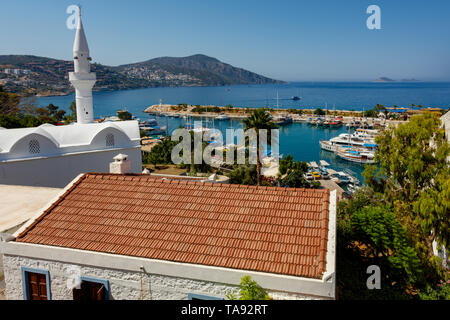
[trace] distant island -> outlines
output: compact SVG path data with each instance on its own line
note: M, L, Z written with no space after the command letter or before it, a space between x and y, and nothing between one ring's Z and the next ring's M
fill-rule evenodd
M377 79L372 82L392 82L396 81L387 77L381 77Z
M394 82L398 81L393 79L386 77L381 77L377 79L372 81L373 82ZM411 79L403 79L399 80L399 82L416 82L420 81L413 78Z
M97 81L94 87L94 91L107 91L156 87L195 86L219 86L245 84L280 84L285 82L269 78L222 62L217 59L200 54L184 57L161 57L137 63L115 66L109 66L93 63L90 69L97 74ZM68 72L73 71L73 61L67 61L28 55L0 55L0 84L10 91L25 95L62 95L72 93L73 89L68 80Z
M399 81L404 82L419 82L421 81L413 78L411 79L402 79Z

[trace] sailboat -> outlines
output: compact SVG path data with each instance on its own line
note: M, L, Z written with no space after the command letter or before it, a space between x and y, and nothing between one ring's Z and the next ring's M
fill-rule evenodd
M281 125L288 124L293 122L293 119L288 115L277 115L273 117L273 122L277 125ZM277 90L277 101L276 108L278 111L279 105L279 95Z
M328 114L328 110L327 103L326 104L325 118L320 124L321 126L328 127L330 123L330 122L327 115Z
M343 126L342 125L342 121L336 119L335 114L335 103L333 106L333 118L330 122L329 124L331 128L332 127L335 128Z

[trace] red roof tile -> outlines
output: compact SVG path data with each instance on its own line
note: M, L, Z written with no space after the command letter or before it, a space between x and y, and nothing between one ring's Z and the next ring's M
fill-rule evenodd
M35 243L63 247L182 262L315 278L321 278L326 264L329 190L255 187L205 183L194 181L181 181L141 175L85 174L17 238L18 242Z

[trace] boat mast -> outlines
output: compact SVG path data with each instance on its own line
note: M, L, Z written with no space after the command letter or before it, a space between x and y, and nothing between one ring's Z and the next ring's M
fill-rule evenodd
M350 127L348 127L348 146L350 150Z
M363 105L362 123L362 127L365 128L364 122L365 122L364 114L365 112L365 108Z
M169 126L168 119L168 115L166 113L166 138L169 134L168 128Z
M276 107L278 110L279 106L279 95L277 90L277 102Z

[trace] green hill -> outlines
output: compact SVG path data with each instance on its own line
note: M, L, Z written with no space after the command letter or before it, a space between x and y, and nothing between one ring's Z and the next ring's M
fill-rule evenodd
M256 84L283 83L280 81L274 80L243 69L237 68L213 58L203 55L195 55L183 58L163 57L141 62L113 67L94 63L91 68L93 72L97 73L97 80L94 90L116 90L166 86L208 86L242 84ZM66 94L74 91L68 80L68 72L73 71L73 62L29 55L0 55L0 84L10 91L27 95L38 94L46 95L55 94ZM17 69L30 70L31 74L13 75L4 73L4 69Z

